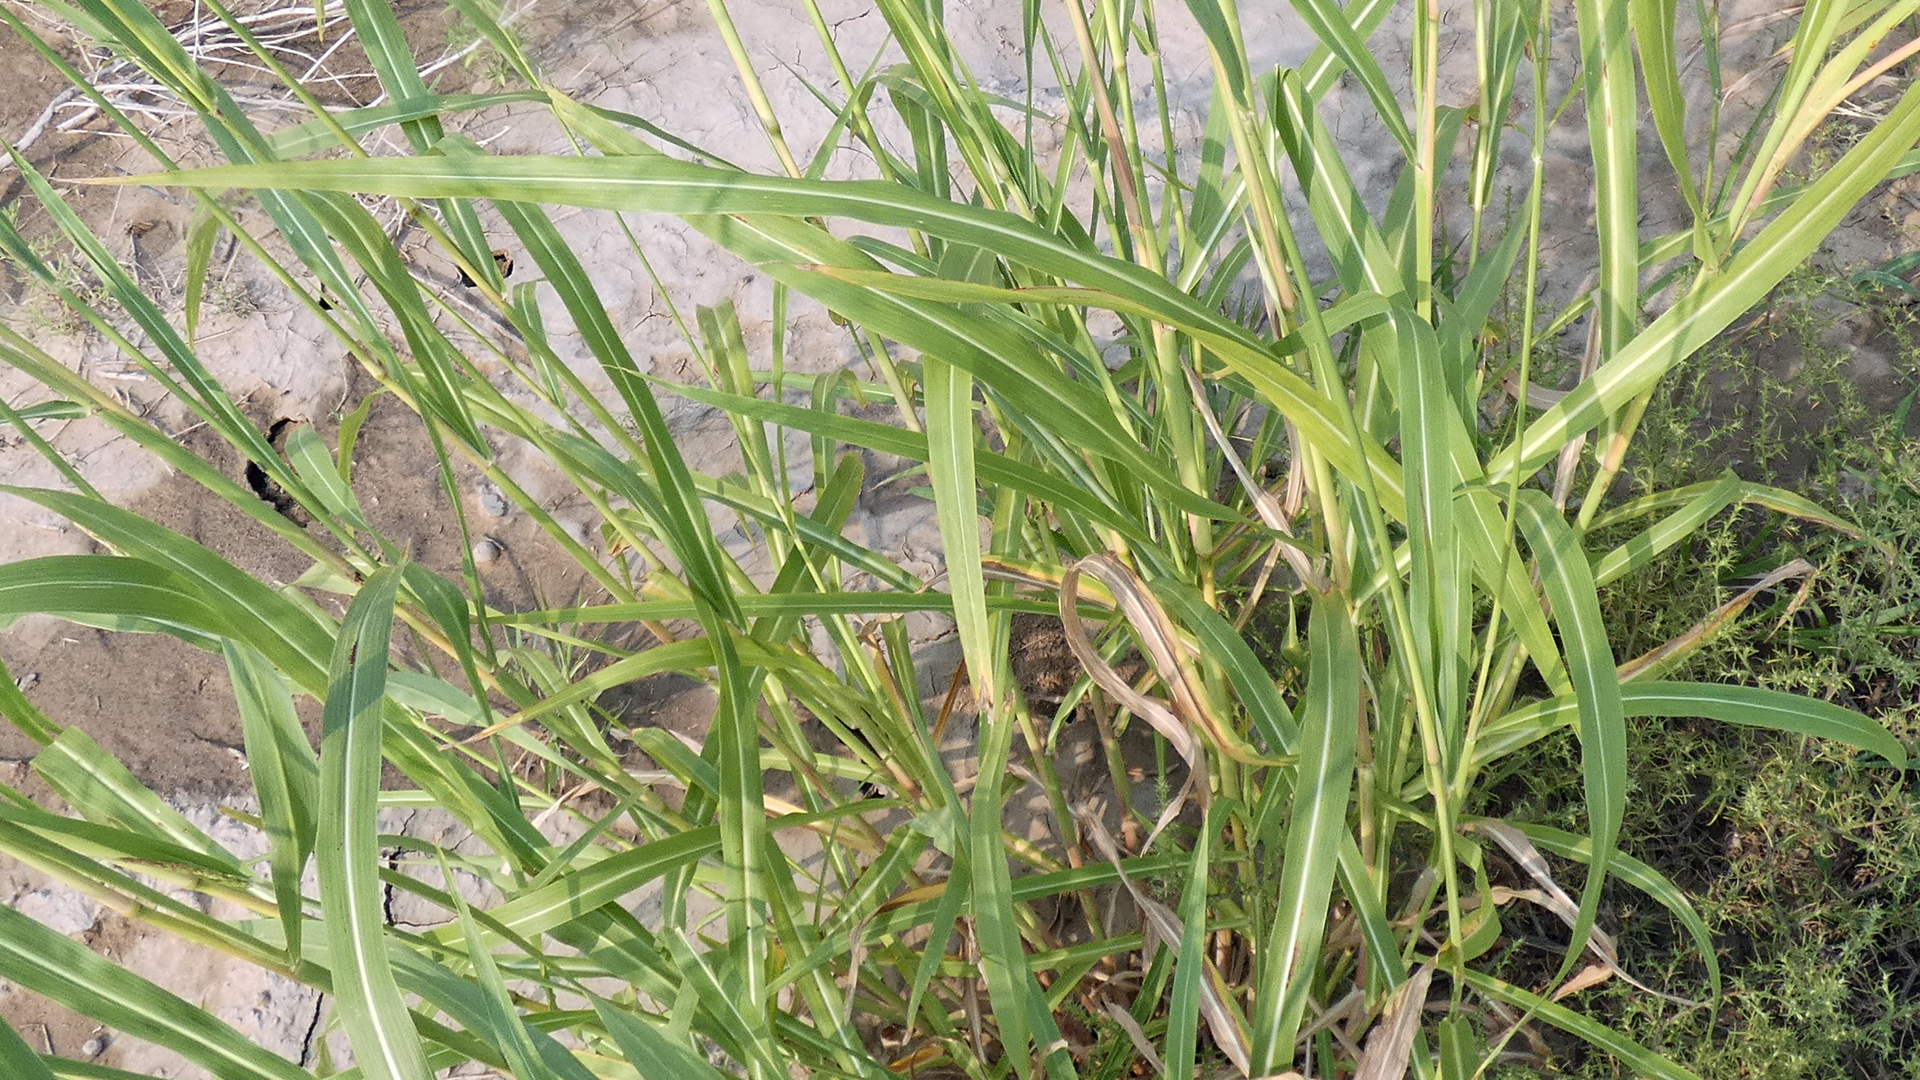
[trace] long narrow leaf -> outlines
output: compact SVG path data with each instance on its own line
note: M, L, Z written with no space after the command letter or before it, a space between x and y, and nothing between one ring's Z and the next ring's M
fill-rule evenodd
M1563 966L1569 969L1585 947L1597 910L1625 811L1627 773L1625 717L1620 685L1603 622L1588 560L1571 526L1560 516L1544 492L1523 490L1515 515L1537 558L1540 576L1563 641L1577 708L1582 770L1592 854L1579 912Z
M1356 742L1360 723L1362 660L1354 623L1341 598L1334 596L1315 600L1309 632L1314 643L1306 700L1300 712L1299 764L1275 918L1259 953L1259 982L1251 1020L1254 1076L1283 1072L1292 1061L1294 1040L1305 1012L1320 953L1341 844L1347 835L1347 811L1352 792Z
M359 1065L372 1080L429 1080L432 1074L395 980L385 947L375 818L382 761L381 742L393 608L401 571L392 567L375 574L355 597L340 631L330 666L320 763L319 883L338 1005Z

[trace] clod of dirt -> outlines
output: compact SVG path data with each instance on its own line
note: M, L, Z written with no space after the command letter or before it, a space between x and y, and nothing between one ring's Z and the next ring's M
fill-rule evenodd
M481 483L476 490L476 501L483 512L490 517L505 517L509 510L509 504L499 489L490 483Z
M1013 616L1010 629L1011 666L1014 676L1030 706L1058 706L1081 673L1081 667L1067 644L1064 629L1057 617L1022 612Z

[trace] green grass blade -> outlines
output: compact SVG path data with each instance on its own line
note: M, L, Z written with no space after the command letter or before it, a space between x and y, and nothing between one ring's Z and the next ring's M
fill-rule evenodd
M0 565L0 618L39 613L94 624L104 619L127 628L168 633L203 647L229 631L222 613L209 603L194 583L166 568L140 559L106 556L79 555L46 557Z
M43 748L59 736L63 728L44 714L20 691L20 685L7 669L4 663L0 661L0 714L18 730Z
M1374 987L1370 982L1371 999L1380 1000L1410 977L1395 939L1383 889L1376 885L1357 843L1350 832L1342 841L1339 857L1341 890L1353 908L1363 940L1367 943L1367 970L1381 974L1380 986Z
M593 997L593 1007L603 1027L641 1077L708 1078L719 1080L724 1075L686 1046L669 1038L653 1026L601 998Z
M978 702L994 701L995 672L982 568L976 471L974 465L975 423L972 404L973 379L965 372L932 357L923 361L929 467L958 632Z
M697 995L699 1004L729 1036L722 1044L745 1063L750 1076L783 1076L778 1049L764 1015L749 1008L739 983L739 972L726 961L725 949L697 953L685 931L669 929L661 935L688 988ZM713 961L721 962L720 970L715 969Z
M1904 746L1880 724L1860 714L1817 699L1754 687L1647 680L1630 682L1621 687L1623 707L1629 716L1686 718L1695 716L1830 739L1879 755L1891 762L1905 762ZM1578 703L1569 695L1521 706L1488 724L1475 744L1472 763L1478 768L1578 721Z
M1455 730L1464 724L1465 688L1461 660L1468 617L1464 543L1457 533L1455 491L1462 479L1454 464L1453 446L1464 441L1438 343L1432 327L1405 308L1397 308L1374 334L1383 335L1399 358L1400 435L1408 513L1406 523L1411 558L1407 597L1416 656L1407 658L1414 675L1425 683L1425 698L1432 703L1443 739L1440 769L1446 774Z
M409 101L430 95L392 5L378 0L344 0L345 8L359 36L363 49L388 97L395 102ZM475 275L473 280L486 280L497 290L502 284L497 267L493 264L483 230L472 206L462 201L447 199L438 203L449 233ZM399 121L415 153L424 153L437 146L444 134L437 111Z
M1600 334L1600 360L1610 360L1631 340L1639 315L1637 149L1637 97L1629 38L1629 4L1603 0L1581 0L1576 5L1580 35L1584 98L1596 187L1600 274L1596 303Z
M1516 523L1528 539L1562 639L1577 706L1582 773L1593 855L1562 975L1577 962L1590 933L1624 816L1627 779L1625 715L1621 691L1590 568L1578 536L1542 491L1524 490L1516 509Z
M460 928L464 931L467 960L471 963L483 1006L484 1024L468 1028L497 1045L517 1080L595 1080L593 1073L569 1054L562 1053L553 1062L545 1059L535 1044L509 991L499 965L481 936L478 922L443 856L442 869L450 887L447 894L454 903Z
M325 691L329 644L327 624L317 610L252 578L201 544L111 504L67 493L37 489L0 487L0 491L30 500L63 515L108 546L176 573L197 587L205 602L218 609L230 634L259 650L303 691L317 695Z
M1223 667L1240 705L1247 710L1252 728L1265 739L1272 753L1293 754L1300 727L1274 684L1273 676L1264 669L1242 635L1192 587L1171 577L1161 577L1148 583L1155 596L1196 636L1203 654Z
M1276 87L1276 107L1284 121L1280 126L1280 138L1308 199L1309 210L1325 241L1339 278L1349 295L1377 294L1389 299L1405 292L1407 283L1401 266L1396 262L1377 223L1366 207L1330 134L1319 119L1314 102L1308 99L1296 78L1284 73Z
M131 1036L173 1050L221 1080L311 1080L311 1075L275 1054L260 1047L205 1010L100 957L82 945L5 906L0 906L0 977L90 1019Z
M1855 711L1814 698L1751 686L1667 682L1646 684L1632 683L1622 689L1631 700L1634 715L1685 717L1696 716L1833 740L1882 757L1897 769L1904 769L1908 759L1902 743L1884 725Z
M907 1015L910 1027L919 1027L928 987L947 955L947 943L973 889L971 858L965 846L966 839L952 824L953 814L947 814L943 823L945 835L935 840L945 840L956 852L947 883L931 913L929 942L914 970L909 986Z
M723 393L702 388L675 385L671 392L687 399L843 442L920 462L928 462L932 454L926 435L887 425L780 402ZM980 480L1065 509L1118 531L1148 547L1154 543L1140 525L1099 493L1088 491L1033 465L975 445L974 466Z
M1637 1075L1658 1080L1699 1080L1697 1075L1636 1043L1608 1026L1530 992L1468 968L1461 973L1468 985L1489 997L1536 1016L1610 1054Z
M370 532L357 499L351 489L342 479L342 473L333 456L309 423L295 424L286 442L285 453L296 474L308 484L327 512L357 529Z
M1293 1046L1316 974L1341 844L1347 835L1347 812L1352 792L1356 741L1361 719L1361 683L1364 667L1355 625L1341 597L1316 598L1310 619L1311 669L1300 715L1299 762L1293 795L1293 809L1274 921L1259 951L1259 979L1251 1019L1254 1076L1284 1071L1293 1059Z
M1364 467L1374 468L1376 488L1393 517L1400 514L1398 473L1378 446L1353 447L1331 402L1278 362L1242 327L1137 266L1083 248L1014 215L949 203L881 182L796 180L736 173L663 158L484 157L470 155L224 167L141 178L150 182L200 187L279 186L416 195L455 195L688 215L734 252L765 265L771 275L901 341L971 369L981 379L1023 400L1051 366L1039 360L1022 367L1004 358L1033 353L1023 341L979 319L922 305L907 309L859 289L830 291L796 266L857 265L866 260L855 249L794 218L833 215L936 233L1054 276L1136 298L1159 312L1159 320L1204 336L1219 356L1263 391L1340 470L1354 476ZM1072 433L1093 451L1113 457L1175 499L1204 513L1208 506L1135 446L1115 437L1110 412L1103 406ZM1062 426L1079 411L1088 394L1067 379L1056 402L1066 411L1048 416Z
M1689 160L1685 127L1686 101L1680 85L1675 34L1678 0L1630 0L1628 6L1633 36L1639 48L1642 74L1654 125L1677 179L1681 193L1700 225L1703 209Z
M1439 330L1450 383L1456 405L1474 400L1483 337L1488 317L1494 306L1508 290L1515 263L1528 230L1517 221L1508 230L1499 245L1481 257L1460 287Z
M1015 724L1011 706L1003 696L981 720L979 780L970 806L968 842L972 892L971 901L982 969L1007 1059L1025 1063L1037 1039L1030 1021L1029 994L1038 993L1027 960L1011 897L1011 877L1003 847L1001 818L1005 803L1004 791Z
M1219 823L1207 820L1201 828L1190 854L1187 878L1176 912L1181 922L1181 939L1163 946L1177 949L1164 1055L1168 1077L1192 1076L1201 1016L1203 983L1208 979L1207 939L1208 883L1211 858L1210 843Z
M771 843L766 814L760 748L762 743L757 702L766 671L745 664L733 630L715 611L702 602L697 608L714 653L719 701L703 753L719 770L718 810L726 884L727 950L730 966L740 982L734 1002L756 1025L764 1022L769 1005L766 993L768 955L772 939L767 924L766 846ZM772 1068L772 1054L764 1064Z
M1307 23L1322 47L1329 50L1361 85L1390 135L1400 147L1402 155L1410 161L1414 155L1414 142L1399 101L1379 64L1360 31L1334 0L1294 0L1293 7Z
M1717 999L1721 992L1721 975L1715 942L1705 923L1685 894L1668 879L1650 866L1626 854L1616 852L1612 862L1612 875L1643 892L1669 910L1689 933L1707 971L1711 995ZM1589 862L1590 842L1587 838L1546 826L1527 823L1509 822L1544 851L1585 864Z
M653 841L584 866L539 889L513 898L488 912L490 919L513 933L530 938L554 932L558 928L620 898L678 867L690 865L720 850L720 834L717 826L706 826L660 840ZM492 937L483 935L490 947L497 943Z
M1743 484L1729 469L1718 481L1707 486L1695 497L1668 516L1598 559L1592 567L1596 586L1604 586L1648 564L1680 541L1692 535L1704 524L1739 498Z
M1310 100L1320 101L1345 72L1344 63L1335 51L1324 43L1317 46L1298 70ZM1345 24L1352 27L1355 36L1362 41L1369 41L1400 0L1355 0L1341 13Z
M477 694L484 694L479 673L480 658L473 644L473 620L466 594L447 578L415 563L406 563L403 569L403 586L411 601L427 614L446 636L470 688ZM490 723L490 710L482 710L480 723Z
M241 871L240 861L194 825L150 789L139 783L121 761L108 753L77 727L68 727L33 759L33 771L59 795L90 820L110 822L133 833L185 847L237 873Z
M382 762L381 743L393 609L401 572L391 567L375 574L360 590L349 609L333 651L324 713L318 839L319 883L338 1005L358 1063L370 1080L429 1080L432 1074L394 977L384 938L375 818Z
M1512 617L1518 638L1549 687L1556 693L1570 690L1559 646L1540 604L1537 589L1521 559L1510 558L1505 514L1500 501L1484 486L1468 487L1458 501L1460 536L1465 543L1477 577L1488 594L1501 596L1504 610Z
M432 94L395 101L388 104L336 111L331 115L335 123L350 134L358 136L389 126L433 117L481 110L509 104L547 101L547 94L534 90L473 94ZM295 158L335 148L339 145L332 126L316 118L273 133L268 140L276 158Z
M185 246L187 264L184 285L184 310L185 336L190 346L197 338L197 330L201 312L206 277L219 231L219 221L203 206L196 206L187 235Z
M302 729L286 684L258 652L237 641L225 645L225 656L239 709L249 769L270 844L269 865L280 918L290 957L300 955L304 903L301 882L305 866L316 844L319 779L318 759Z
M54 1080L54 1074L41 1059L24 1041L5 1018L0 1018L0 1071L13 1080Z

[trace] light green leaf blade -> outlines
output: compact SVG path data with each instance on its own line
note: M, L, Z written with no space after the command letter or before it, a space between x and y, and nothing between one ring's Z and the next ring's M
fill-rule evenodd
M394 977L384 938L375 814L382 766L381 740L394 603L401 571L390 567L375 574L358 592L342 625L330 666L320 764L319 881L334 979L334 990L357 1062L370 1080L430 1080L432 1073Z
M90 820L112 823L134 833L180 845L239 872L242 865L237 858L188 821L186 817L137 780L123 762L100 747L79 727L67 727L33 759L32 769L57 794Z
M1223 667L1240 705L1247 710L1252 728L1266 740L1270 753L1292 754L1298 735L1299 725L1275 686L1273 676L1266 671L1243 636L1191 586L1171 577L1162 577L1148 583L1154 594L1199 641L1203 654Z
M1169 1006L1165 1058L1169 1077L1185 1077L1193 1074L1200 1022L1202 985L1207 978L1206 924L1210 859L1210 842L1217 825L1213 820L1203 824L1190 854L1187 877L1177 910L1181 925L1181 940L1163 945L1177 949L1173 987Z
M1347 812L1351 796L1361 704L1362 655L1352 616L1341 596L1316 597L1310 619L1309 637L1315 642L1305 700L1300 710L1299 762L1293 794L1293 809L1274 920L1259 953L1259 978L1251 1021L1254 1075L1267 1075L1288 1069L1319 959L1340 849L1347 834Z
M1699 1080L1697 1075L1636 1043L1608 1026L1530 992L1468 968L1461 973L1468 985L1494 999L1539 1017L1612 1055L1638 1075L1659 1080Z
M331 119L350 134L358 136L392 125L455 113L470 112L514 103L547 101L547 95L539 91L526 90L475 94L430 94L381 105L335 111ZM281 158L294 158L337 147L338 143L332 126L315 118L273 133L269 140L275 155Z
M196 205L185 243L187 264L184 288L185 336L190 345L196 340L209 265L219 230L219 221L202 205Z
M1880 756L1902 769L1908 760L1903 744L1879 723L1859 713L1818 699L1758 687L1649 680L1630 682L1620 687L1623 708L1628 716L1665 717L1700 717L1833 740ZM1489 723L1474 747L1474 764L1478 767L1578 721L1578 702L1570 695L1522 706Z
M192 582L164 567L139 559L98 555L48 556L0 565L0 620L26 614L46 614L92 625L115 625L134 630L169 633L203 648L228 631L227 621Z
M472 964L486 1022L475 1030L499 1047L517 1080L559 1080L561 1071L550 1066L535 1045L509 992L499 965L481 936L479 924L470 905L459 889L452 870L442 854L441 865L450 887L447 894L454 902L460 926L465 936L467 961ZM562 1055L574 1067L564 1070L569 1080L593 1080L593 1074L569 1055Z
M316 841L319 776L318 760L300 724L284 681L255 649L231 640L225 644L225 655L240 714L248 764L270 845L269 862L276 901L290 956L300 955L304 905L301 878Z
M319 695L326 686L326 659L329 647L328 632L316 611L256 580L196 542L113 505L69 493L41 489L0 487L0 491L25 498L60 513L101 541L121 551L178 574L196 586L205 602L219 611L232 635L258 649L302 690Z
M516 897L488 912L490 919L514 933L529 938L545 934L612 902L674 869L692 864L720 850L720 835L718 826L707 826L644 844L567 873L544 887ZM448 940L457 939L451 930L440 930L431 935ZM489 931L483 931L483 940L491 947L499 942Z
M929 357L923 364L930 470L958 632L978 702L993 701L996 665L992 655L982 567L977 484L974 462L975 423L972 412L972 376L944 362Z
M1594 563L1593 574L1597 586L1604 586L1649 563L1681 540L1689 536L1740 496L1743 484L1729 469L1718 481L1708 485L1689 501L1668 516L1606 554Z
M5 906L0 906L0 976L75 1012L137 1038L173 1050L221 1080L312 1080L310 1074L253 1042L206 1011L93 953L90 949Z
M356 529L368 530L359 503L351 488L343 481L341 468L336 464L333 456L309 423L293 424L284 449L289 463L320 499L326 511Z
M1629 38L1628 4L1603 0L1581 0L1576 5L1584 81L1584 99L1596 188L1596 222L1599 234L1599 283L1595 301L1599 323L1601 361L1612 359L1632 337L1639 310L1637 147L1637 97Z
M1001 819L1005 803L1004 789L1015 721L1006 695L981 720L980 773L968 817L972 902L981 965L1007 1054L1015 1061L1026 1061L1037 1038L1030 1021L1029 995L1037 993L1016 918L1011 892L1011 877L1003 847Z
M13 1080L54 1080L54 1074L5 1019L0 1016L0 1071Z
M1582 773L1593 854L1562 975L1577 962L1590 934L1625 811L1627 776L1625 716L1621 688L1600 610L1589 563L1576 534L1543 492L1524 489L1514 514L1533 551L1564 647L1577 707Z
M1453 446L1466 440L1443 366L1439 343L1432 327L1404 307L1397 307L1374 335L1385 334L1399 360L1400 433L1407 502L1406 524L1410 554L1408 605L1416 656L1408 658L1415 677L1423 681L1443 738L1441 772L1450 770L1449 753L1456 748L1454 733L1464 725L1465 687L1461 661L1468 620L1464 545L1456 525L1455 491L1463 479L1454 464Z
M1303 17L1323 48L1331 51L1363 87L1389 134L1400 147L1402 155L1409 161L1414 157L1414 142L1398 98L1360 30L1335 0L1294 0L1293 7Z
M936 233L1049 274L1151 303L1164 321L1207 336L1208 346L1257 384L1343 472L1354 475L1366 464L1373 466L1382 497L1398 517L1399 477L1379 447L1354 448L1326 397L1276 361L1248 331L1144 269L1081 247L1014 215L945 202L895 185L871 181L806 181L739 173L663 158L484 157L466 156L293 163L180 172L144 180L189 186L289 186L416 195L461 194L690 216L735 253L766 264L770 273L841 311L862 304L861 320L953 363L969 362L979 378L987 366L1006 366L992 349L1028 350L1018 340L986 323L926 306L884 305L866 289L833 293L799 276L792 266L857 262L851 247L793 219L831 215ZM1103 426L1089 417L1090 428L1077 432L1099 453L1112 455L1172 497L1198 501L1137 448L1114 436L1110 417ZM1062 392L1060 424L1087 400L1085 391ZM1006 385L1029 385L1045 371L1009 372Z
M1681 193L1698 221L1702 207L1689 160L1685 128L1686 100L1680 84L1675 33L1677 0L1630 0L1628 5L1633 36L1639 48L1642 75L1655 128L1678 181Z
M675 1042L651 1025L599 997L593 997L593 1007L603 1026L630 1063L645 1077L719 1078L724 1075L686 1046Z

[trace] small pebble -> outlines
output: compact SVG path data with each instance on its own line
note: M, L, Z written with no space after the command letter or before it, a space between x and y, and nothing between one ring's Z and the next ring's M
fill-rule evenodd
M82 1056L87 1059L95 1058L105 1050L105 1041L101 1038L96 1036L87 1040L80 1049Z
M25 692L34 689L40 680L38 672L29 672L18 676L15 680L16 689Z
M478 564L487 564L498 558L502 552L502 545L495 539L488 537L482 539L475 544L473 550L473 559Z
M477 502L484 513L493 517L503 517L508 513L509 505L503 494L491 483L480 485L477 492Z

